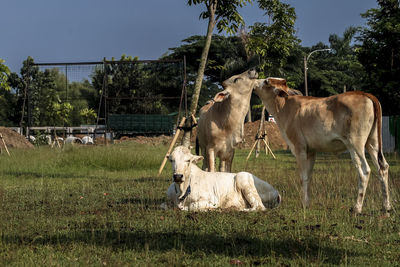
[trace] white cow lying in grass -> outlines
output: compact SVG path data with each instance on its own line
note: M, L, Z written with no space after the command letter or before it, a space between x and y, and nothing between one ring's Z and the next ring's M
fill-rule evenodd
M72 136L68 136L65 140L64 143L67 144L82 144L82 140L80 138Z
M82 140L82 144L93 145L94 143L93 138L89 136L85 136L80 140Z
M229 208L247 211L256 210L265 210L266 207L277 207L281 201L281 197L277 191L268 183L247 172L234 173L216 172L212 173L201 170L195 163L203 159L203 156L196 156L191 154L188 148L181 146L175 148L169 157L173 171L173 182L167 190L168 203L162 205L163 208L176 207L182 210L207 210L220 208L221 209Z

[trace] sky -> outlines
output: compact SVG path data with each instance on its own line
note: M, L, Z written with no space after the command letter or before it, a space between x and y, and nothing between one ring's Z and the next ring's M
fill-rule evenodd
M33 57L36 63L57 62L101 61L105 57L119 59L121 55L136 56L143 60L158 59L171 48L182 45L182 40L194 35L206 35L207 21L199 19L199 15L203 9L203 5L193 6L188 6L186 0L78 0L1 0L0 5L0 56L11 71L19 73L23 61L29 56ZM341 36L345 29L350 26L365 26L365 20L359 14L377 6L376 0L283 0L295 8L297 16L296 25L297 36L302 42L302 46L312 46L319 42L328 43L329 34L337 34ZM267 18L252 0L253 4L243 8L239 11L248 26L258 22L267 22Z

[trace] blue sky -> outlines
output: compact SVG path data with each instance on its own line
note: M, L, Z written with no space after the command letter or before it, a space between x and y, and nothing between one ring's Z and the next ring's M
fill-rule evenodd
M168 51L168 48L180 46L183 39L193 35L205 35L207 23L198 18L203 6L186 6L187 0L148 0L144 1L120 0L2 0L0 4L0 23L2 30L0 36L0 58L4 59L11 70L18 73L23 60L31 55L37 63L44 62L99 61L104 57L119 59L122 54L137 56L141 59L156 59ZM302 41L302 45L311 46L320 41L327 43L329 35L334 33L341 35L348 26L362 26L366 21L359 16L370 8L377 7L376 0L284 0L296 9L297 17L296 27L297 35ZM247 25L251 25L255 22L265 22L267 18L263 16L263 12L255 4L243 8L240 12L244 18Z

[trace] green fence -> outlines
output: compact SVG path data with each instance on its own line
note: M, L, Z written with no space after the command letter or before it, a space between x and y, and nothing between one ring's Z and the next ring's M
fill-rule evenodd
M176 121L176 117L177 113L172 113L167 115L153 114L109 114L108 119L108 125L109 129L118 134L173 134L175 127Z

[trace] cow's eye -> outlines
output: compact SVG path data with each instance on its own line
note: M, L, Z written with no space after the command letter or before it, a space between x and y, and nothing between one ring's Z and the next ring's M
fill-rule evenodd
M241 79L242 78L235 78L234 80L234 84L235 83Z

